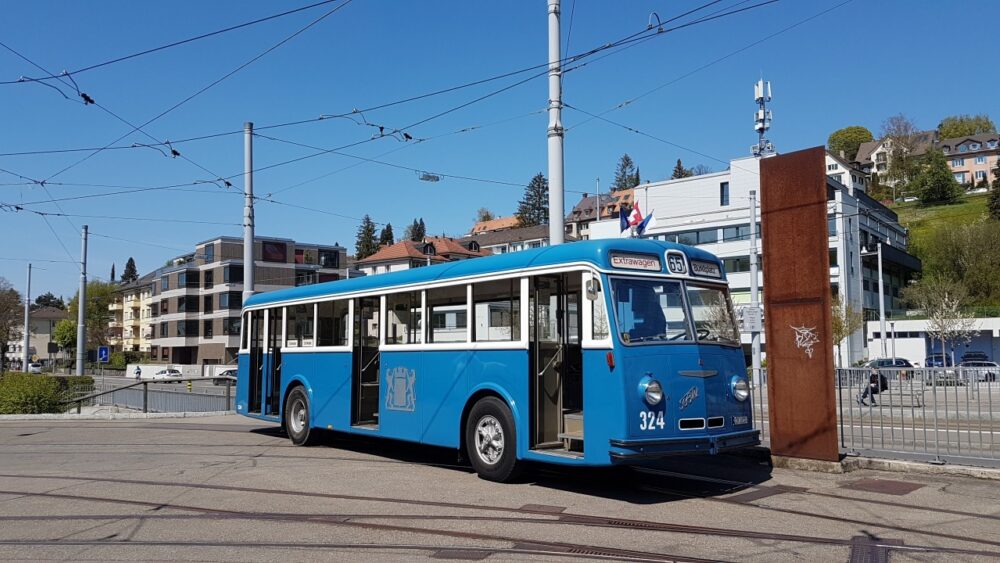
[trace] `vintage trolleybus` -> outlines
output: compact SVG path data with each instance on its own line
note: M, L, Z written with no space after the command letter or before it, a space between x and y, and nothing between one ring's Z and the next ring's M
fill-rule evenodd
M526 460L570 465L606 465L687 453L712 453L759 444L759 432L753 429L745 365L722 266L716 257L699 249L651 240L606 240L581 242L257 294L244 303L237 389L237 413L282 424L294 444L312 444L320 428L459 449L483 478L502 481L511 479Z

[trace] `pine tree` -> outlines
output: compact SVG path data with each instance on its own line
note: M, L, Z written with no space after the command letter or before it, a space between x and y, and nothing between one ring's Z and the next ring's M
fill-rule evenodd
M378 245L376 237L376 227L370 216L366 214L363 219L357 233L355 258L359 260L369 257L378 251Z
M518 219L520 227L524 227L548 224L549 220L548 195L548 181L542 173L538 173L532 179L525 189L523 197L520 201L515 215Z
M426 238L427 234L426 227L422 216L419 220L417 227L418 228L417 233L417 240L422 241Z
M378 243L380 246L385 245L390 245L394 244L394 235L391 223L387 223L385 227L381 230Z
M113 284L116 280L116 272L115 263L113 263L111 269L110 276L110 280Z
M611 186L611 191L615 191L627 189L635 187L638 183L638 172L630 156L626 153L620 158L616 172L614 181Z
M998 160L994 173L995 177L992 183L992 187L988 199L988 204L989 216L994 220L1000 221L1000 160Z
M134 260L131 256L128 259L121 277L121 283L130 283L135 281L139 278L137 271L136 265Z
M678 158L672 174L671 179L675 179L684 178L692 176L692 172L684 167L682 163L681 159Z

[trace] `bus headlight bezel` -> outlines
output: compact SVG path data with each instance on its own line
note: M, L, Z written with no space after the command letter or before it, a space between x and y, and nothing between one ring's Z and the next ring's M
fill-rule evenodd
M643 396L647 404L654 406L662 402L663 398L663 391L662 386L658 380L652 379L645 386Z
M740 402L744 402L750 397L750 390L748 382L745 378L738 376L733 376L731 380L731 391L733 398Z

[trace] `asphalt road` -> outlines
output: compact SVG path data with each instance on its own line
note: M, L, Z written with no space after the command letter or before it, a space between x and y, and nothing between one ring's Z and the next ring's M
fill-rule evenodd
M1000 558L1000 489L996 482L946 476L867 472L834 475L773 469L759 455L683 458L644 469L582 470L533 467L519 484L503 485L483 481L456 460L452 451L388 441L362 440L332 433L319 448L296 448L272 426L235 416L190 419L107 421L0 421L0 560L306 561L389 561L434 559L564 561L594 560L851 561L919 560L994 561Z

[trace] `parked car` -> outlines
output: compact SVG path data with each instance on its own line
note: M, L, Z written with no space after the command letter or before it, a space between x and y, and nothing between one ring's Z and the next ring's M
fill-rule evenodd
M233 384L237 375L237 368L225 370L217 374L217 377L229 377L233 380L219 379L214 379L213 382L214 385L222 385Z
M1000 371L1000 366L996 362L984 361L964 361L959 364L960 367L965 368L967 374L970 380L974 379L981 382L993 382L997 380L997 376Z
M176 369L170 368L157 371L151 378L155 381L178 382L182 376L182 373Z
M903 358L880 358L871 360L869 362L865 363L863 367L870 368L913 368L914 366L907 360Z
M950 355L946 354L935 353L927 356L925 360L925 367L951 367L953 364Z
M42 365L39 363L28 363L27 373L33 373L38 374L42 373Z
M990 361L988 357L984 352L978 351L968 351L962 355L960 362L962 363L970 361L986 362Z

